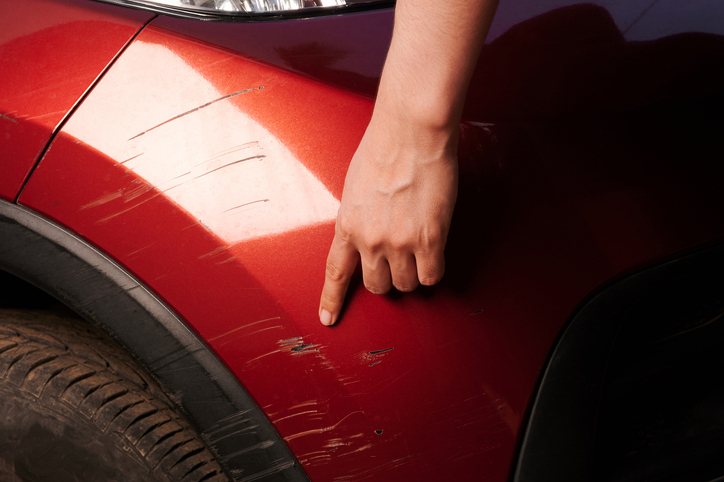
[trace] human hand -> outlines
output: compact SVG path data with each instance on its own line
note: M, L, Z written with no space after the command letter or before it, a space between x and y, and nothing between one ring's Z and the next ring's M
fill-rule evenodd
M386 293L394 286L401 291L412 291L418 284L433 285L441 279L444 271L444 250L457 193L458 176L456 156L459 124L468 85L498 0L460 0L452 10L447 4L431 0L397 0L392 41L381 77L372 118L349 167L337 220L334 239L328 255L325 281L319 308L320 322L330 326L338 320L352 274L361 258L364 284L373 293Z
M349 284L359 258L361 262L365 287L374 294L386 294L393 286L403 292L413 291L419 284L428 286L436 284L444 274L444 249L457 194L458 169L456 156L457 144L457 130L416 124L408 116L376 110L371 121L349 166L332 244L328 255L325 280L319 310L320 322L330 326L338 320Z

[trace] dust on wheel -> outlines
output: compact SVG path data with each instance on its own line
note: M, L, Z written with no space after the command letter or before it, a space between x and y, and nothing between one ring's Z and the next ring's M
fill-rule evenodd
M43 312L0 310L0 481L14 482L117 481L122 482L151 481L218 482L228 480L211 453L188 423L176 412L160 388L118 347L108 340L92 326Z

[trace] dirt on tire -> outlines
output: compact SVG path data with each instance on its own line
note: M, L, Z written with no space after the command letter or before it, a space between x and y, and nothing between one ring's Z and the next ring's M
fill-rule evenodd
M148 481L219 482L229 480L200 437L173 405L161 388L118 346L95 327L79 320L39 311L0 310L0 480L11 482L117 481L122 482Z

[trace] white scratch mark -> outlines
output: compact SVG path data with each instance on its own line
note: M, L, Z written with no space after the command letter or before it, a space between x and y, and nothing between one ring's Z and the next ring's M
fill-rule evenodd
M197 258L199 260L212 257L218 254L220 254L224 252L230 248L227 246L220 246L222 247L218 247L210 252L202 255Z
M317 400L309 400L296 405L295 405L289 408L289 410L296 409L294 408L299 408L312 405L317 405Z
M301 412L283 417L275 420L272 420L272 423L275 423L301 415L313 413L320 413L316 410L309 410L311 411L307 411Z
M246 363L248 364L255 361L270 355L281 352L281 350L275 350L273 351L265 354L249 360L248 359Z
M283 325L275 325L277 326L273 326L265 328L249 333L244 334L241 336L248 336L252 335L265 331L273 329L282 328L285 326Z
M109 193L104 195L96 200L84 205L80 206L79 210L83 210L101 205L111 201L119 198L123 196L122 190L117 192Z
M229 335L240 330L242 330L251 326L261 323L273 320L278 320L282 318L278 316L277 317L273 317L261 320L241 326L231 330L227 332L217 336L209 339L209 341L214 341L218 339Z
M340 457L352 454L366 450L372 447L372 444L367 444L355 450L338 455L340 456Z
M323 433L335 429L339 425L345 420L351 416L358 413L365 413L360 410L351 413L342 418L342 419L333 425L323 428L319 429L315 429L302 432L284 438L285 441L290 441L307 435Z

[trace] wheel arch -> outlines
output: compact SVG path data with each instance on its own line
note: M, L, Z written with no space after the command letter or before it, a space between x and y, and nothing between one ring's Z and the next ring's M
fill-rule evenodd
M147 288L106 255L69 231L25 208L0 200L0 268L40 288L107 333L124 347L170 394L173 400L195 426L233 480L258 480L301 481L308 479L289 449L260 409L234 376L193 331L167 306Z
M718 287L723 285L720 274L724 266L724 242L719 239L680 253L675 253L668 259L613 281L588 297L573 315L554 345L533 400L527 423L522 432L518 456L512 472L512 482L555 481L575 482L594 480L595 438L599 423L600 410L604 405L603 397L612 362L616 361L615 347L629 336L624 329L627 323L631 323L632 313L651 313L659 303L669 306L681 298L683 309L672 311L672 318L678 319L682 313L693 313L692 308L700 308L683 295L670 298L670 292L676 288L708 286L715 279ZM646 329L661 321L658 317L635 320L640 329ZM719 290L713 299L724 305L724 294ZM678 332L675 336L694 331L692 327Z

